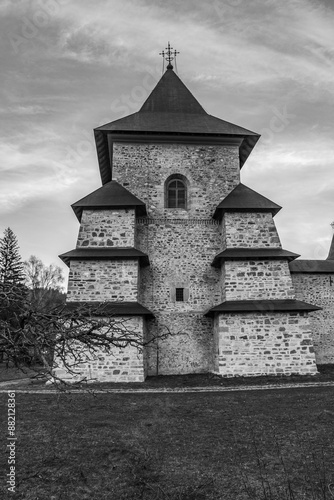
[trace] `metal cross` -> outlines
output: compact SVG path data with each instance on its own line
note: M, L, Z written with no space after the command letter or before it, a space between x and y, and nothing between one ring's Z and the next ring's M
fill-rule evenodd
M168 42L168 46L163 50L159 53L168 63L167 69L173 69L173 67L171 63L176 57L179 52L175 50L173 52L173 48L170 46L170 42Z

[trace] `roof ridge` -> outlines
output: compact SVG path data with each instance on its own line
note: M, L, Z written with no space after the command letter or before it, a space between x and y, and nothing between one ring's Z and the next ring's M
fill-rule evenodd
M172 69L167 69L150 94L140 109L138 113L158 112L162 112L198 114L208 114L205 110L178 76Z

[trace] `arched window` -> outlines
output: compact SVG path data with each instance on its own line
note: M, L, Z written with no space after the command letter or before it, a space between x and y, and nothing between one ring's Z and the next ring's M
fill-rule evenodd
M184 180L178 177L174 176L168 180L166 188L166 208L176 208L187 209L187 191L186 184Z

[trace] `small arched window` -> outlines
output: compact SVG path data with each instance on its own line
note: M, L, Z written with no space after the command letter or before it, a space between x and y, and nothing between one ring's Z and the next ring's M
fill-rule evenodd
M182 179L173 177L167 182L166 191L166 208L177 208L186 209L187 203L187 192L186 183Z

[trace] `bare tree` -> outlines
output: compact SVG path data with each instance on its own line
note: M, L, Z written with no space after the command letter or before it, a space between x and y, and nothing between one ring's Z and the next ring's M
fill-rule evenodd
M29 290L29 295L31 302L31 307L36 310L45 312L51 310L55 307L65 302L66 295L63 291L62 286L64 279L62 270L60 267L53 264L46 266L40 259L33 255L31 255L28 260L23 263L24 281Z
M41 288L42 289L52 289L61 290L64 279L62 271L60 267L53 264L46 266L40 259L33 255L31 255L28 260L23 263L25 279L25 283L28 288L35 289Z
M114 316L110 304L99 303L95 305L81 304L65 304L65 294L60 291L64 280L61 268L54 265L45 266L39 258L32 256L22 265L18 252L16 236L8 229L2 244L6 258L4 266L0 269L4 269L0 283L0 357L4 356L8 364L23 369L28 366L32 369L36 368L38 372L43 371L45 375L54 377L53 365L55 358L68 373L75 373L75 369L81 364L98 355L111 353L113 349L124 349L130 346L140 349L160 338L164 338L171 334L167 328L149 340L143 338L141 333L134 330L132 322L119 316Z
M113 316L109 305L103 303L93 307L84 303L73 308L69 307L65 304L46 311L37 310L31 306L31 302L27 296L21 297L15 289L10 290L0 287L0 350L5 354L7 361L19 368L23 368L37 359L42 361L44 374L53 377L53 362L55 358L61 363L68 373L74 373L77 366L98 354L110 354L114 348L124 348L131 346L141 349L160 338L165 338L171 334L168 329L149 339L143 339L142 335L131 328L131 322L119 316Z

